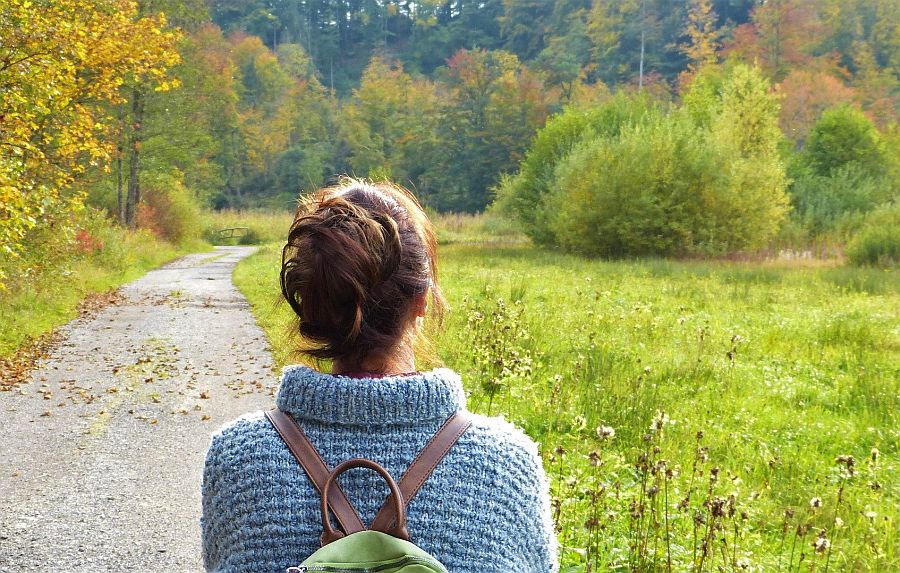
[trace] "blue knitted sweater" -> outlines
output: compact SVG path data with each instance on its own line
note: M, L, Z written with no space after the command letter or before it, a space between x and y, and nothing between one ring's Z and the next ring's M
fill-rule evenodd
M473 424L438 466L408 507L408 526L412 541L441 561L451 572L544 573L558 570L547 484L535 444L520 431L501 419L473 416ZM235 573L283 573L287 567L297 565L318 548L322 529L318 494L267 419L259 412L239 418L214 435L206 459L202 487L202 541L204 562L208 571ZM294 416L330 467L353 457L365 457L382 464L398 481L423 446L453 412L465 408L465 397L458 375L447 369L396 377L357 379L324 374L303 366L293 366L285 369L275 404ZM373 472L355 468L337 479L365 523L369 523L388 494L387 485Z

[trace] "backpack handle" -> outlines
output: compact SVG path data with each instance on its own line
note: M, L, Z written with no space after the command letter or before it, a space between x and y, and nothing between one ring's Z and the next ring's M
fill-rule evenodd
M322 546L344 537L344 533L333 529L328 512L328 494L338 475L351 468L366 468L377 472L388 484L390 491L390 496L395 509L396 520L389 531L384 532L394 537L406 540L410 540L407 524L405 503L401 491L393 478L383 467L374 461L362 458L353 458L338 465L330 473L324 484L321 494L320 509L322 517L323 531L320 542Z

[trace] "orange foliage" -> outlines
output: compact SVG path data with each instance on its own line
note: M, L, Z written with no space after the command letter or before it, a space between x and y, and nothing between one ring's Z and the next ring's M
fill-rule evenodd
M825 110L838 104L851 102L854 98L854 90L832 75L821 72L795 69L777 86L777 90L782 97L781 109L779 123L784 134L796 142L803 142L813 125Z

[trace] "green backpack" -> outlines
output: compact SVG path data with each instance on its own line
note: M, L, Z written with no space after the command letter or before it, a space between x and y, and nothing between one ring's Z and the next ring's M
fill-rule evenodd
M297 566L287 568L286 573L326 572L339 573L448 573L447 569L436 559L410 541L406 523L406 507L444 456L471 424L468 415L462 411L452 414L414 460L398 484L382 466L372 460L356 458L341 463L331 471L295 420L288 414L275 409L265 414L321 495L320 507L323 529L320 548ZM367 530L336 481L337 476L350 468L369 468L385 478L391 493ZM329 515L329 508L340 525L340 530L334 530Z

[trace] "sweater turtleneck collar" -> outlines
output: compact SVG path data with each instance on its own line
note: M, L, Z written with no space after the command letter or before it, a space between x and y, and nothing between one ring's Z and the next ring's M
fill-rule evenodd
M276 400L276 406L300 419L348 425L374 425L407 424L416 422L445 419L458 410L465 408L465 396L459 376L449 369L437 369L427 372L377 378L356 378L322 373L301 364L284 368Z

